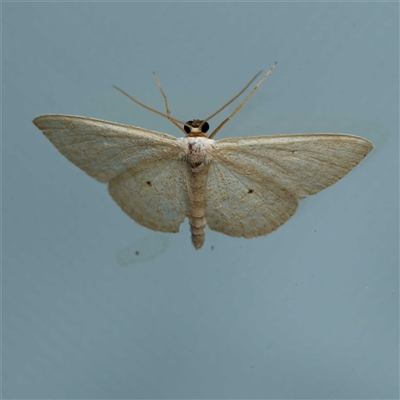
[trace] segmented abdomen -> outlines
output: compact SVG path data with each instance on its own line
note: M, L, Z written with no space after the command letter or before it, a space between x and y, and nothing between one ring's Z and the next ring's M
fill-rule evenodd
M196 249L200 249L204 243L205 237L206 217L205 219L206 197L205 191L209 165L204 164L198 169L193 169L189 164L188 166L189 190L190 202L188 214L191 232L192 243Z

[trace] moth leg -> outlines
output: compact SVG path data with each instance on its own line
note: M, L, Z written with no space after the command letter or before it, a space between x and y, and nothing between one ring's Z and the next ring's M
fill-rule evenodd
M155 72L153 72L153 77L161 93L164 98L165 105L166 107L166 111L168 118L169 122L170 121L175 125L181 130L182 130L182 127L172 119L170 117L170 111L167 97L161 86L161 85L159 82Z

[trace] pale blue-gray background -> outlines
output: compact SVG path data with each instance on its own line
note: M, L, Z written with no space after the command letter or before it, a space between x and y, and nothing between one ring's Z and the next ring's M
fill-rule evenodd
M398 143L399 28L398 3L3 3L3 339L3 398L48 399L221 398L381 399L398 397ZM208 230L203 250L193 250L186 222L178 234L161 234L141 227L122 212L107 193L106 186L96 182L64 158L31 122L35 115L61 113L95 117L181 135L170 122L134 104L111 87L115 83L147 104L163 110L163 101L150 73L155 70L170 100L172 115L184 120L207 116L237 92L259 69L267 69L277 60L277 68L240 112L216 137L311 132L344 132L366 137L376 145L375 150L349 175L330 188L302 202L297 214L270 236L239 240ZM231 111L233 106L210 122L214 127Z

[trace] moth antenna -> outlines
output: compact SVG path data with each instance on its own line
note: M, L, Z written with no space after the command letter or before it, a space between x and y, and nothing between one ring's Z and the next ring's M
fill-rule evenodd
M250 85L262 72L262 70L257 73L243 89L226 103L215 112L211 115L205 119L203 121L199 128L201 129L201 126L206 122L212 118L220 112L235 100L247 89Z
M220 129L237 113L253 94L256 90L264 81L271 73L277 64L277 62L275 62L272 66L259 82L257 84L249 93L246 97L236 108L225 120L221 122L218 126L212 133L209 137L210 139L215 136ZM244 89L229 102L223 107L219 110L218 109L217 113L222 110L224 108L234 100L242 93L247 89L247 88L255 79L261 72L261 70L249 83ZM212 118L216 113L215 113L210 117L205 120Z
M177 124L179 123L185 125L186 123L170 116L169 114L166 114L155 109L149 106L148 106L141 102L136 99L120 88L114 85L113 86L114 88L139 105L149 110L166 118L172 122L177 126L178 126L181 131L186 135L185 131L182 127ZM167 109L168 113L169 109Z

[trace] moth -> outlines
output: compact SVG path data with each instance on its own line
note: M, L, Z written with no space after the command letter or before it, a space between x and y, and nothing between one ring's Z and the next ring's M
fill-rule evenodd
M188 217L190 226L192 243L197 250L204 244L206 224L213 230L232 236L249 238L267 234L280 226L294 214L298 205L298 200L318 192L336 182L356 166L373 148L373 144L363 138L347 134L318 133L243 137L214 140L216 133L237 113L276 66L276 61L269 70L230 115L208 136L209 120L230 104L246 90L261 72L256 75L239 93L214 113L205 119L195 119L185 122L171 116L167 98L155 74L154 79L164 98L166 113L158 111L140 102L119 88L113 86L136 103L168 119L184 133L184 137L177 138L170 135L142 128L87 117L55 114L37 116L33 122L65 157L96 180L108 184L109 193L122 210L140 224L155 231L178 232L181 223Z

